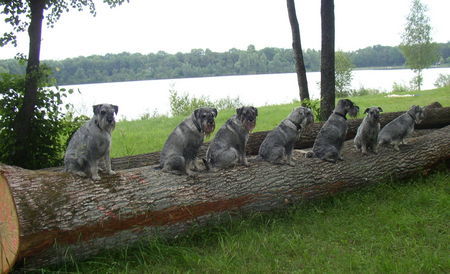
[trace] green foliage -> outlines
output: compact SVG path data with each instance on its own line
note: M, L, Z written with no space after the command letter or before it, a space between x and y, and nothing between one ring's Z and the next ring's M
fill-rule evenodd
M337 51L335 54L335 84L336 94L335 92L337 98L345 97L350 95L351 91L350 92L351 82L353 77L352 73L353 69L353 65L350 59L349 55L341 51Z
M402 41L400 48L406 60L406 65L418 74L413 80L413 84L419 91L423 81L422 70L429 67L439 60L438 44L432 42L431 33L431 27L429 23L430 19L426 15L427 7L420 2L420 0L412 0L412 4L410 12L407 18L407 23L402 37Z
M386 46L377 45L368 47L361 49L348 53L353 64L357 67L384 67L401 66L405 64L405 59L402 54L398 47L394 47Z
M233 99L228 97L215 101L211 101L208 96L195 97L191 97L187 94L178 95L178 92L174 90L169 90L169 99L171 110L172 116L186 116L192 113L195 109L203 107L214 107L218 110L237 108L243 105L243 104L238 97Z
M64 117L61 107L63 98L72 91L58 88L52 89L47 87L53 82L50 78L50 71L44 67L39 71L39 85L37 98L37 102L35 107L31 125L32 129L30 138L26 148L30 152L31 157L27 159L22 159L23 162L17 163L12 162L15 145L15 134L13 128L13 124L18 112L18 107L22 105L25 87L25 75L20 75L0 74L0 162L10 164L14 164L33 169L60 165L65 147L63 141L70 135L78 124L72 124L73 121L77 122L80 119L72 116Z
M400 83L394 82L392 88L392 92L395 93L408 92L414 90L414 89L409 86Z
M322 121L322 120L320 116L320 100L318 99L315 100L311 99L304 99L301 103L302 106L310 108L312 111L314 116L315 122ZM295 100L292 102L295 104L299 104L300 106L300 102Z
M350 95L351 96L362 96L371 95L375 95L380 93L380 91L376 89L367 88L363 87L358 88L360 89L355 90L351 90Z
M446 87L450 86L450 74L445 75L443 74L439 74L439 76L436 81L435 80L434 86L438 88Z

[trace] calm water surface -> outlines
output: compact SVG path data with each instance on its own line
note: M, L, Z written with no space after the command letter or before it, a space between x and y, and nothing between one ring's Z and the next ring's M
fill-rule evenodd
M248 105L259 106L274 104L289 103L294 99L298 99L298 86L296 73L276 74L232 76L154 80L75 85L63 86L67 88L79 89L80 93L76 92L68 97L66 101L73 104L77 113L92 116L92 105L102 103L111 103L119 106L119 119L136 119L147 113L170 114L169 95L169 90L175 90L180 94L186 93L194 97L207 96L213 100L229 97L234 98L239 97L241 101ZM394 82L405 85L415 76L411 70L401 69L399 70L359 70L353 72L352 89L358 89L362 87L377 89L383 91L390 91ZM440 74L450 74L450 68L425 69L423 89L434 89L434 83ZM320 97L320 90L317 84L320 80L320 72L308 72L307 77L310 96L315 99Z

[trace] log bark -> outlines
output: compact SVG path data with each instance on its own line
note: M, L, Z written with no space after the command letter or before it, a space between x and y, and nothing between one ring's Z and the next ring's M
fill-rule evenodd
M345 161L333 164L312 158L305 158L297 151L294 158L295 166L274 165L264 162L252 162L249 167L238 167L214 173L200 173L191 177L166 174L149 166L119 171L116 175L103 175L102 180L96 182L66 173L43 170L33 171L0 164L0 186L8 185L11 190L20 230L1 235L3 240L19 238L19 249L15 256L28 268L61 262L69 258L86 258L106 248L119 248L154 235L172 237L184 232L194 225L203 225L231 214L271 210L284 207L295 202L317 198L390 179L402 179L418 173L428 173L435 165L450 159L450 125L423 136L409 139L407 145L401 145L399 153L390 147L381 147L378 155L363 156L355 151L351 140L345 143L344 152Z

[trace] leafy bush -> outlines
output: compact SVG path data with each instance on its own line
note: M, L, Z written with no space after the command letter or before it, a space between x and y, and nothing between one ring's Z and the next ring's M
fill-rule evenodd
M30 153L28 159L23 159L18 163L13 161L15 152L16 142L15 144L16 137L13 128L14 121L23 102L25 87L25 75L0 74L0 162L17 165L27 168L33 169L59 165L61 164L65 147L63 140L67 138L73 131L74 127L78 125L72 123L73 118L69 117L65 118L61 108L62 102L62 98L73 91L58 88L54 89L46 88L55 82L50 78L51 72L47 67L43 66L39 73L39 85L34 113L32 120L29 141L26 148Z
M434 85L436 88L440 88L450 86L450 74L445 75L443 74L439 74L439 76L435 82Z
M358 88L360 89L355 90L351 90L350 95L351 96L359 96L372 95L379 94L380 92L379 90L375 89L368 88L362 87Z
M172 115L177 116L184 116L188 115L198 108L203 107L214 107L219 110L236 108L242 106L243 104L238 97L233 99L228 97L215 101L210 100L209 97L204 96L198 97L200 98L192 97L192 98L187 94L178 95L178 92L174 90L169 90L169 98L171 110Z
M313 113L315 121L315 122L319 121L323 121L322 120L320 116L320 100L318 99L314 100L308 99L304 99L300 104L300 101L296 100L293 101L294 104L302 105L302 106L310 108Z
M392 91L393 93L408 92L412 91L412 89L411 87L404 84L399 84L401 83L394 82L392 87Z

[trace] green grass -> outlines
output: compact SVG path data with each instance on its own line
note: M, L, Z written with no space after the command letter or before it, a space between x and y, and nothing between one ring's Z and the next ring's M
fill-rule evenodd
M450 202L449 171L445 169L426 177L404 182L387 182L355 192L342 193L334 197L296 205L286 210L263 214L256 214L232 220L225 224L193 229L189 235L175 240L151 239L125 249L105 252L87 261L56 266L43 270L44 273L57 271L87 273L202 273L206 272L219 273L271 273L288 272L347 273L351 272L364 273L449 273L450 269L449 251L450 245L449 225L450 215Z
M117 123L116 129L113 133L112 150L112 157L119 157L152 152L161 150L167 137L171 132L185 117L178 116L170 118L163 117L146 120L132 121L122 121ZM423 106L438 101L445 106L450 106L450 87L424 91L409 92L406 94L412 94L417 95L412 97L392 98L387 98L385 94L370 95L353 97L351 98L360 107L361 111L358 117L363 118L363 109L373 106L381 106L385 112L401 111L405 111L415 104ZM258 107L259 114L255 131L264 131L273 129L283 119L298 105L294 103L290 104ZM232 110L220 111L216 120L216 132L221 125L230 117L235 114L233 109Z

